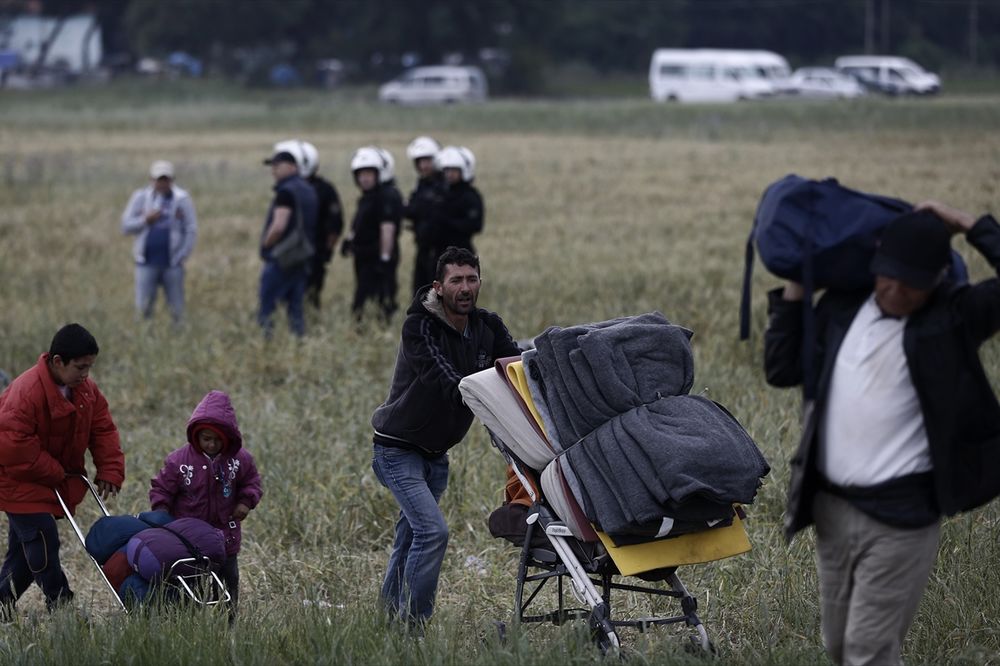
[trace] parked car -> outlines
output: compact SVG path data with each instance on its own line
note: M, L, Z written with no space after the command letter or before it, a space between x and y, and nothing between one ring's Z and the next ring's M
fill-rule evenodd
M656 101L703 102L728 102L771 97L775 92L775 81L771 77L774 70L780 68L781 56L767 52L712 49L657 49L652 55L649 73L650 96ZM767 63L762 60L762 55L772 56ZM784 73L788 72L786 63Z
M487 97L487 84L485 76L478 67L464 66L430 66L410 69L395 79L382 85L378 92L379 100L387 103L408 104L420 104L478 102L484 101Z
M859 97L865 94L865 88L853 77L831 68L817 67L799 68L790 76L785 85L784 90L789 95L806 98L829 98L842 99Z
M890 95L911 94L925 95L938 93L942 84L938 75L926 71L913 61L906 58L893 56L843 56L836 59L835 66L839 71L852 75L868 89Z

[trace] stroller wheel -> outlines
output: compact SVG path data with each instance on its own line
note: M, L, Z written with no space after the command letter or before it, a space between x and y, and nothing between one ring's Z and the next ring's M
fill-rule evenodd
M708 637L707 631L702 623L695 625L698 634L690 636L691 643L688 647L691 652L700 653L704 653L713 656L717 656L717 651L714 645Z
M594 609L589 620L592 637L598 647L605 656L611 650L617 651L620 647L620 642L612 624L608 619L609 608L603 603Z
M609 652L616 651L620 648L620 642L616 632L609 624L606 628L604 627L594 630L593 634L595 643L603 655L607 655Z

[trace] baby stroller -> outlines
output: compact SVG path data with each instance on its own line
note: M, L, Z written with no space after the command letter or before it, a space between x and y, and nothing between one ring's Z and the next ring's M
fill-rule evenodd
M184 599L203 606L212 606L229 603L230 594L214 569L214 565L210 558L188 544L189 557L179 557L170 563L154 583L162 586L165 599ZM127 614L134 607L120 592L121 587L116 587L102 565L88 547L88 541L59 491L54 490L57 499L71 527L121 609ZM85 475L79 474L71 476L82 481L96 501L103 517L112 517L95 487ZM154 525L150 523L150 527L163 525Z
M617 628L630 627L643 632L654 626L684 623L696 632L691 636L692 646L713 654L715 649L699 616L697 599L686 588L676 573L679 566L716 560L746 552L751 548L745 530L737 517L730 527L678 537L671 543L665 541L615 547L605 535L595 531L593 541L578 539L540 494L537 475L491 434L492 440L533 501L526 518L527 524L517 570L513 617L514 624L547 623L558 625L574 620L587 620L595 643L604 652L621 647ZM630 618L612 617L612 590L676 599L680 604L680 612L671 615ZM557 608L547 611L534 611L532 605L546 584L554 578L556 585ZM636 576L645 581L666 583L668 589L617 582L624 575ZM575 598L585 604L586 608L566 607L566 579ZM501 622L498 626L501 636L505 636L506 624ZM547 544L539 543L538 532L543 533Z
M742 521L742 508L734 505L731 518L720 525L665 538L638 540L628 545L616 544L615 539L593 527L570 488L565 450L558 450L547 435L546 421L540 416L521 356L498 360L495 367L464 377L459 387L466 404L481 421L528 497L523 540L501 535L521 546L514 599L513 620L514 624L551 623L558 625L575 620L587 620L593 639L603 652L620 648L618 629L629 626L642 632L654 626L684 624L693 629L692 644L697 650L715 651L698 613L698 602L677 576L679 566L713 561L749 551L750 545ZM677 613L642 617L621 617L612 602L613 591L645 595L649 599L676 599L681 607ZM536 610L539 593L553 579L556 586L556 609ZM663 582L667 588L621 582L621 576L637 576L648 583ZM565 593L567 578L571 592L585 607L568 607ZM491 516L491 531L497 536L492 518L511 504L507 504ZM498 623L501 638L505 635L506 624Z

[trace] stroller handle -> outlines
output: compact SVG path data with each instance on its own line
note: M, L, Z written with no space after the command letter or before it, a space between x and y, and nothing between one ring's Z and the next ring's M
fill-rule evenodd
M52 489L65 516L86 552L86 538L57 487ZM73 473L67 474L67 478L73 477L81 479L85 484L97 502L103 516L109 516L110 513L94 485L84 474ZM88 552L88 556L94 563L108 587L115 597L120 607L128 614L128 609L117 593L101 566Z

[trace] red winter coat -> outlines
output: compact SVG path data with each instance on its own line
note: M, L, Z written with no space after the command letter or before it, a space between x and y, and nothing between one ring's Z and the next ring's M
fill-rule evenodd
M52 489L58 488L72 513L88 491L80 479L66 479L66 473L86 474L85 451L89 449L97 469L96 478L120 487L124 481L125 464L117 429L111 417L106 400L92 380L88 379L72 390L72 403L62 395L48 368L48 353L41 355L36 365L16 378L0 397L0 510L11 513L50 513L57 516L64 515Z

